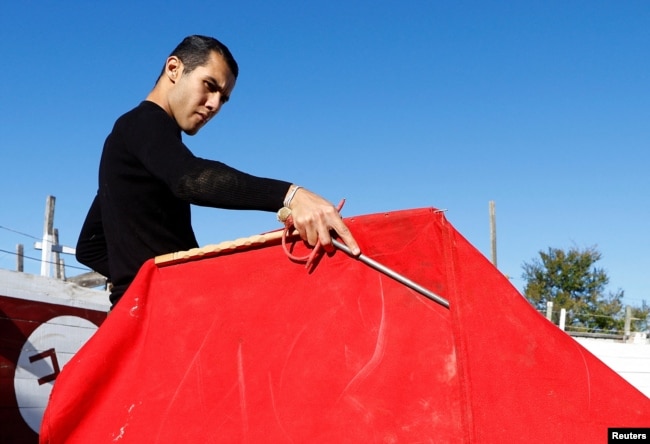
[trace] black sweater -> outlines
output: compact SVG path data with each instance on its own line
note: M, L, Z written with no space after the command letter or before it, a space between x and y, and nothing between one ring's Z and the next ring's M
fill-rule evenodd
M219 162L198 158L183 144L180 129L172 118L161 108L152 102L145 101L119 118L105 142L99 169L99 189L83 225L77 245L76 260L109 278L113 285L110 301L115 304L126 290L145 261L158 255L198 247L191 223L190 204L230 209L247 209L277 212L291 183L277 180L257 177L239 171Z

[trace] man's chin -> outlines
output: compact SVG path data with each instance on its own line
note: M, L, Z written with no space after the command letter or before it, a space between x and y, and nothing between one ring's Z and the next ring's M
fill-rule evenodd
M186 134L190 136L197 134L202 127L202 125L200 125L195 127L189 128L184 128L183 131Z

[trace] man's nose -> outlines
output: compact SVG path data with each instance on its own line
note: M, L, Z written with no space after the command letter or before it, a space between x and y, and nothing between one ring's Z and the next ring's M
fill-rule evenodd
M206 107L214 114L216 114L220 109L222 105L222 97L221 93L217 92L217 93L211 95L206 103Z

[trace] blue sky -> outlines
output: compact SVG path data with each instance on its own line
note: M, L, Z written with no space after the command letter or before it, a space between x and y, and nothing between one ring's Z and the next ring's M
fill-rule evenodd
M650 301L650 264L648 148L650 144L650 3L646 1L287 1L242 1L236 2L137 2L23 1L4 4L0 16L0 39L5 69L0 88L2 171L0 180L0 249L13 251L17 243L25 244L26 256L39 257L30 236L41 237L46 195L57 196L55 220L63 244L73 246L96 187L97 166L103 142L117 117L138 104L151 89L169 52L186 34L211 34L228 45L240 64L240 76L230 101L206 129L184 141L198 156L217 159L253 174L290 180L318 192L335 203L345 196L344 216L430 206L446 209L449 221L475 246L489 258L489 200L496 203L499 268L522 290L522 266L547 248L596 247L604 255L598 265L609 273L611 291L624 290L627 303ZM200 244L209 244L278 228L274 214L196 208L194 226ZM13 269L16 257L0 251L0 267ZM37 273L39 264L28 260L25 267ZM69 267L68 276L82 272Z

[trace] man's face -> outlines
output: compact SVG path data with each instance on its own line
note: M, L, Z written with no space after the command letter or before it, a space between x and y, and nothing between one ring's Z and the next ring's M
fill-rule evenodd
M188 74L183 73L183 66L181 61L173 78L174 86L169 93L168 98L169 111L181 129L189 135L194 135L215 115L219 112L222 105L228 100L235 85L235 78L221 55L213 51L206 64L196 68Z

